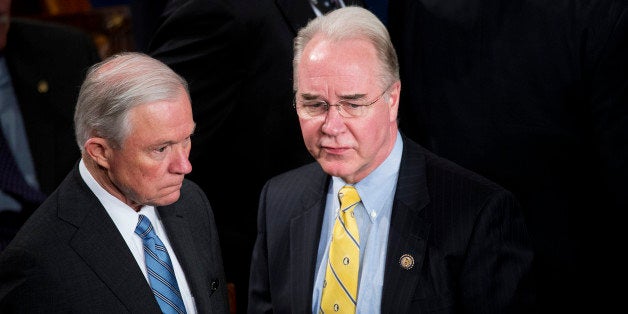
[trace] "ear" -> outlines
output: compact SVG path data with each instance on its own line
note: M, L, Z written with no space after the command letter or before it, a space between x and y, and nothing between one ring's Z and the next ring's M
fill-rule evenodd
M390 122L396 121L397 119L399 105L401 85L400 80L391 85L385 99L388 106L389 106L390 118Z
M95 163L102 167L106 169L110 169L110 159L109 159L112 154L113 148L106 139L99 137L90 137L86 142L84 146L86 152Z

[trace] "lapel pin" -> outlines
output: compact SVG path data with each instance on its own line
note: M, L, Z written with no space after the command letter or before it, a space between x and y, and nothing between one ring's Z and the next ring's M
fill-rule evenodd
M48 92L49 88L48 82L45 80L40 80L37 84L37 89L39 93L43 94Z
M409 270L413 268L414 264L414 259L411 255L407 254L403 254L400 258L399 263L402 268L406 270Z

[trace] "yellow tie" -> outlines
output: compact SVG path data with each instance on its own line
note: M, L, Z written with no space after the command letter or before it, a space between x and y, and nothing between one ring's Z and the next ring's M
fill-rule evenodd
M321 313L355 313L357 301L359 266L359 235L357 223L354 214L354 209L361 200L355 187L346 185L339 192L340 210L333 229L332 239L330 244L329 259L327 266L323 288L321 302Z

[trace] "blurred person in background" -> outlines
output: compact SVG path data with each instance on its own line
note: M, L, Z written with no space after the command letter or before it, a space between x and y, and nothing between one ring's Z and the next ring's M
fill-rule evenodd
M11 0L0 0L0 251L5 247L25 220L58 185L68 173L80 155L75 143L72 127L73 111L79 89L87 68L100 60L97 50L91 38L87 33L71 27L20 18L10 17Z

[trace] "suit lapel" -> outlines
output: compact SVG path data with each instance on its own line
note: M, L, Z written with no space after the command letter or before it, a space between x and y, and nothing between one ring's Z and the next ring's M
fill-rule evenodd
M315 265L325 205L325 192L328 187L329 177L323 172L321 168L317 167L317 172L311 176L317 176L318 180L314 179L315 183L311 185L302 192L303 198L302 206L301 210L302 214L292 219L290 226L290 269L292 305L293 312L304 313L311 311Z
M60 200L59 218L76 226L77 230L76 234L70 241L70 245L75 251L84 260L111 291L126 307L131 312L160 312L150 288L137 263L115 225L100 203L82 180L78 172L78 167L74 167L71 176L70 186L62 186Z
M425 156L419 149L418 145L404 137L404 149L392 213L388 244L382 301L382 309L392 309L396 312L404 312L408 307L418 281L424 257L430 224L420 216L421 211L429 202L425 164ZM310 312L311 308L314 270L324 210L324 195L328 188L329 178L319 167L317 172L311 174L314 183L303 190L302 214L292 219L290 226L290 272L292 304L291 308L297 312ZM413 267L406 269L400 263L400 259L406 253L413 261Z
M421 211L429 202L425 172L425 156L419 152L415 144L404 138L404 148L395 198L392 212L389 236L381 308L384 313L387 309L392 309L396 312L407 312L413 294L416 287L423 262L430 224L421 217ZM402 266L402 257L406 263ZM407 262L412 262L411 268Z
M181 265L191 291L194 296L198 311L207 311L211 308L207 297L211 295L209 288L210 284L203 270L199 265L208 265L210 261L203 260L199 252L204 249L196 247L196 241L191 228L187 220L192 218L185 214L181 202L177 202L171 205L158 208L161 219L175 254ZM208 247L203 250L208 250Z

